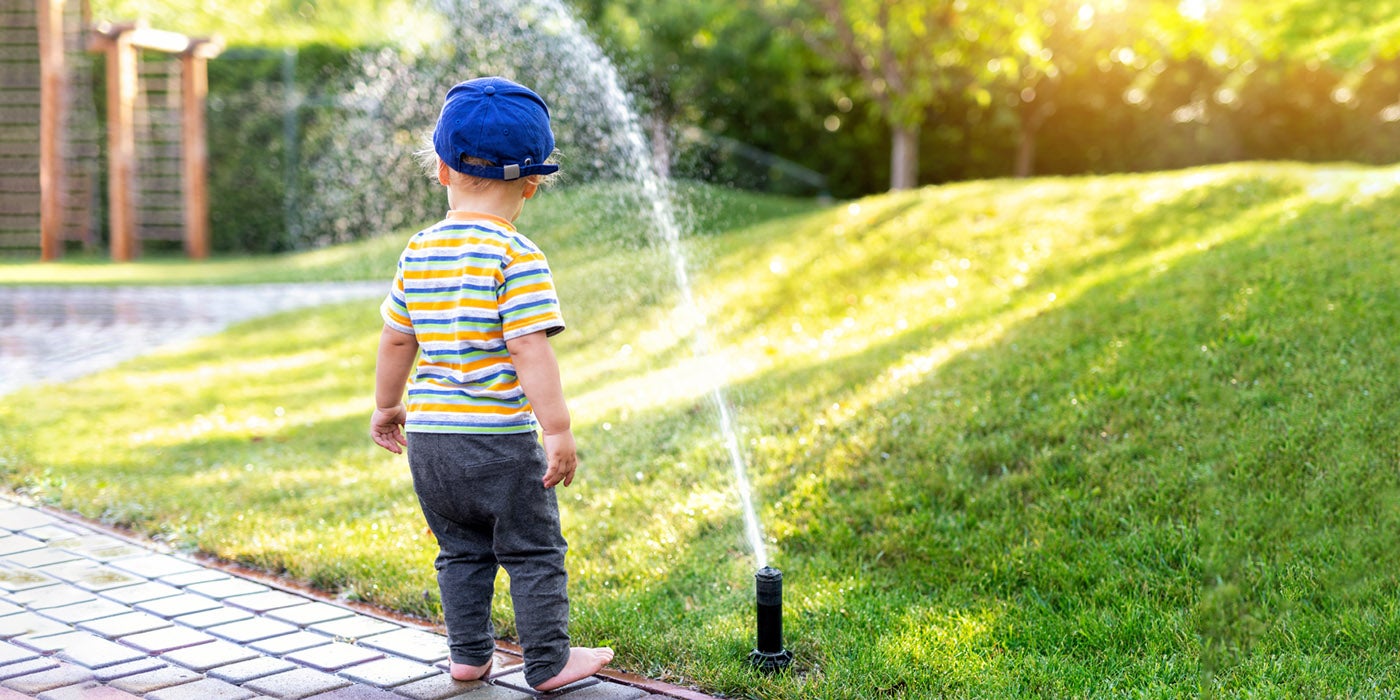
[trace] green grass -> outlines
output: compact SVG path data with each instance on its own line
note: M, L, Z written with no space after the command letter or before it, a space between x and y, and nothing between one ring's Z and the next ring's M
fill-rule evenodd
M1400 549L1400 352L1400 260L1391 223L1400 217L1400 170L1246 164L1159 174L968 183L882 196L825 208L698 190L688 199L705 223L688 241L714 355L693 359L660 249L647 243L626 210L596 211L590 191L555 191L533 205L524 226L551 256L572 330L556 338L583 456L579 482L562 491L577 640L615 644L622 668L735 696L771 698L974 697L1381 697L1400 685ZM0 406L0 468L9 484L62 507L412 614L437 615L431 540L419 518L403 460L375 451L364 437L378 320L372 303L272 318L66 386L26 389ZM787 675L759 676L743 660L753 643L752 564L706 387L715 375L727 378L773 564L785 570L787 641L797 660ZM503 633L512 632L503 596L496 612Z

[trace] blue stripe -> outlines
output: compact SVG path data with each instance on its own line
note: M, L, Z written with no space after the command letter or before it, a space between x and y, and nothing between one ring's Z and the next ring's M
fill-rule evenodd
M515 312L524 311L532 308L544 306L556 306L554 299L543 299L532 302L518 305L514 304L502 307L502 312Z
M423 355L432 358L460 358L473 352L472 348L458 348L439 350L430 350L425 348L421 350ZM478 350L478 354L482 354L495 355L500 357L504 360L508 355L499 351L505 349L504 346L498 346L497 350L485 349Z
M415 389L408 392L408 397L425 396L437 396L470 398L475 402L488 402L507 407L523 407L528 402L522 393L512 398L500 398L469 395L462 391L445 390Z
M495 423L464 420L444 421L409 420L407 425L466 427L496 428L501 427L534 427L534 421L525 421L515 420Z
M445 319L415 319L415 325L443 326L461 323L494 326L499 319L493 315L491 316L461 316Z
M511 274L505 275L504 280L508 283L532 277L543 277L547 278L550 274L548 269L538 269L536 270L524 270Z
M430 378L458 386L469 387L477 387L504 377L516 378L516 373L512 370L501 370L494 374L485 376L481 378L467 381L458 380L449 376L436 374L426 371L429 367L425 366L418 370L418 376L414 379Z
M447 286L443 286L435 287L414 285L410 287L406 284L406 288L415 293L423 294L432 293L457 292L464 290L493 292L497 289L497 285L493 282L489 284L482 284L478 285L463 283Z
M457 255L413 255L405 256L406 262L413 263L438 262L459 262L469 259L485 260L500 263L504 262L508 259L502 255L480 251L471 251Z
M454 352L464 360L470 360L479 358L484 356L489 357L497 357L504 360L508 357L508 349L504 342L484 347L468 346L463 347L459 346L452 350ZM434 353L443 353L447 351L439 349L432 352ZM449 343L454 341L433 341L436 342Z

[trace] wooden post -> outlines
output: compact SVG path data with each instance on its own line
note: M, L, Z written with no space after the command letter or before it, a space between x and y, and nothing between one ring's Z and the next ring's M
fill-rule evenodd
M207 259L209 248L207 181L207 149L204 108L207 92L207 58L198 50L200 45L196 44L182 54L182 132L185 247L188 256L195 259Z
M40 59L40 159L39 168L40 202L40 256L43 261L57 260L63 253L63 229L64 147L62 127L65 123L66 97L66 75L64 41L64 0L38 0L37 5L38 44Z
M130 38L133 25L107 27L100 35L106 55L106 80L108 131L108 159L110 243L112 260L122 262L131 260L136 255L136 211L133 188L136 167L135 134L135 104L138 86L137 51Z

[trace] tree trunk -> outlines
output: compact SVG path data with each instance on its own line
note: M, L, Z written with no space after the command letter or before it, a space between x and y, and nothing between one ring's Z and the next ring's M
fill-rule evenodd
M919 132L917 128L895 125L892 130L893 139L891 157L891 190L907 190L918 186L918 158Z
M653 114L649 124L651 153L657 174L664 179L669 179L672 158L669 123L669 119L658 110L658 114Z
M1020 136L1014 166L1014 177L1019 178L1030 178L1034 173L1036 151L1037 127L1024 117L1021 121Z

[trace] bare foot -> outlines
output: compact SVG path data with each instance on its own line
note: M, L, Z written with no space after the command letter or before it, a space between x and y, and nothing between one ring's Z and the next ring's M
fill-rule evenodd
M459 681L471 681L484 679L490 672L492 665L492 659L485 664L480 666L474 666L452 662L450 664L449 671L452 678Z
M534 687L540 691L551 691L595 674L605 666L613 659L614 651L607 647L592 648L580 647L572 647L570 651L570 657L563 670L557 675Z

